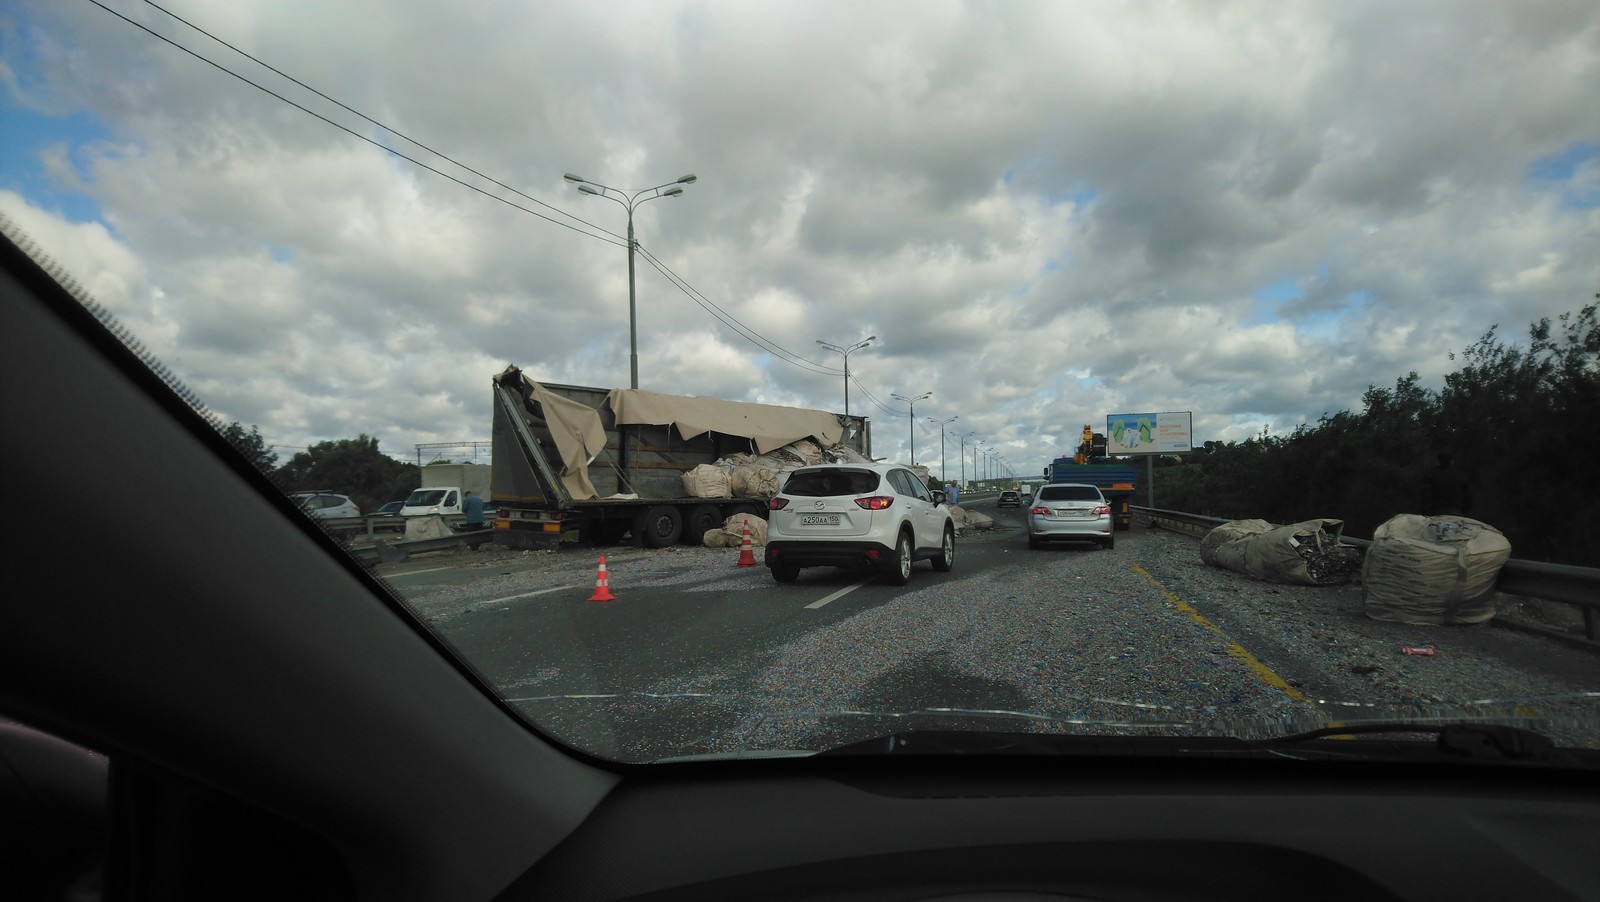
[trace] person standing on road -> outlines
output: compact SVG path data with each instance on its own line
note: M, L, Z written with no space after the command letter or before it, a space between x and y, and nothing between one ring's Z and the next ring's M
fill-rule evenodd
M1425 512L1431 516L1466 516L1473 505L1469 480L1453 467L1453 455L1447 451L1437 454L1437 465L1424 476Z
M484 525L484 503L481 497L468 490L464 495L463 502L463 510L465 517L465 524L468 529L481 529Z
M958 503L959 495L959 484L955 481L949 482L949 488L948 492L950 505L955 507Z

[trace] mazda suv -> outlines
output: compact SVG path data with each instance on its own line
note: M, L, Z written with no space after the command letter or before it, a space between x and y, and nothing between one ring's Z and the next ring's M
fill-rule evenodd
M793 582L804 567L869 565L882 568L896 586L908 583L913 562L927 559L938 572L952 569L955 551L955 526L944 492L931 491L910 469L896 464L820 464L796 469L770 503L765 561L776 581Z

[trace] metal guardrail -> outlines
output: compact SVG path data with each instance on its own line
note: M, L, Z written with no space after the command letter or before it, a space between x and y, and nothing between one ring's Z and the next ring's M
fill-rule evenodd
M1574 606L1580 609L1584 623L1584 637L1579 637L1567 632L1518 622L1514 628L1581 643L1588 647L1600 649L1600 569L1513 559L1503 566L1497 577L1496 589L1505 594ZM1226 519L1147 507L1129 506L1156 526L1196 534L1230 521ZM1346 536L1341 538L1342 543L1365 549L1371 547L1372 541Z
M379 533L394 532L403 532L408 518L394 515L334 518L320 518L319 522L329 530L337 534L349 534L364 533L369 539ZM465 514L442 515L445 523L453 528L459 527L465 520Z
M465 532L458 532L448 536L395 542L377 542L370 545L350 547L351 553L366 566L381 562L394 563L407 561L412 554L434 551L459 550L494 541L492 528Z

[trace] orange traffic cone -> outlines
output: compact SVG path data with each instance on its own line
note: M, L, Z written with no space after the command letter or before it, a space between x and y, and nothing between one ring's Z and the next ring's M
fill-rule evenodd
M743 529L743 536L740 555L736 567L751 567L759 565L753 554L753 546L748 525L749 520L745 519Z
M592 602L602 602L616 600L609 590L605 555L600 555L599 560L595 592L587 601Z

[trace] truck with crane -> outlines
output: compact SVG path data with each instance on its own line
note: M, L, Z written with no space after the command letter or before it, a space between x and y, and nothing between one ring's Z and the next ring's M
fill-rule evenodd
M1103 434L1093 432L1092 427L1085 424L1079 446L1071 457L1064 456L1056 458L1044 471L1045 481L1051 483L1077 483L1093 485L1100 489L1112 510L1114 529L1124 531L1130 528L1132 516L1130 507L1137 488L1137 472L1132 466L1114 461L1108 456L1106 439Z

